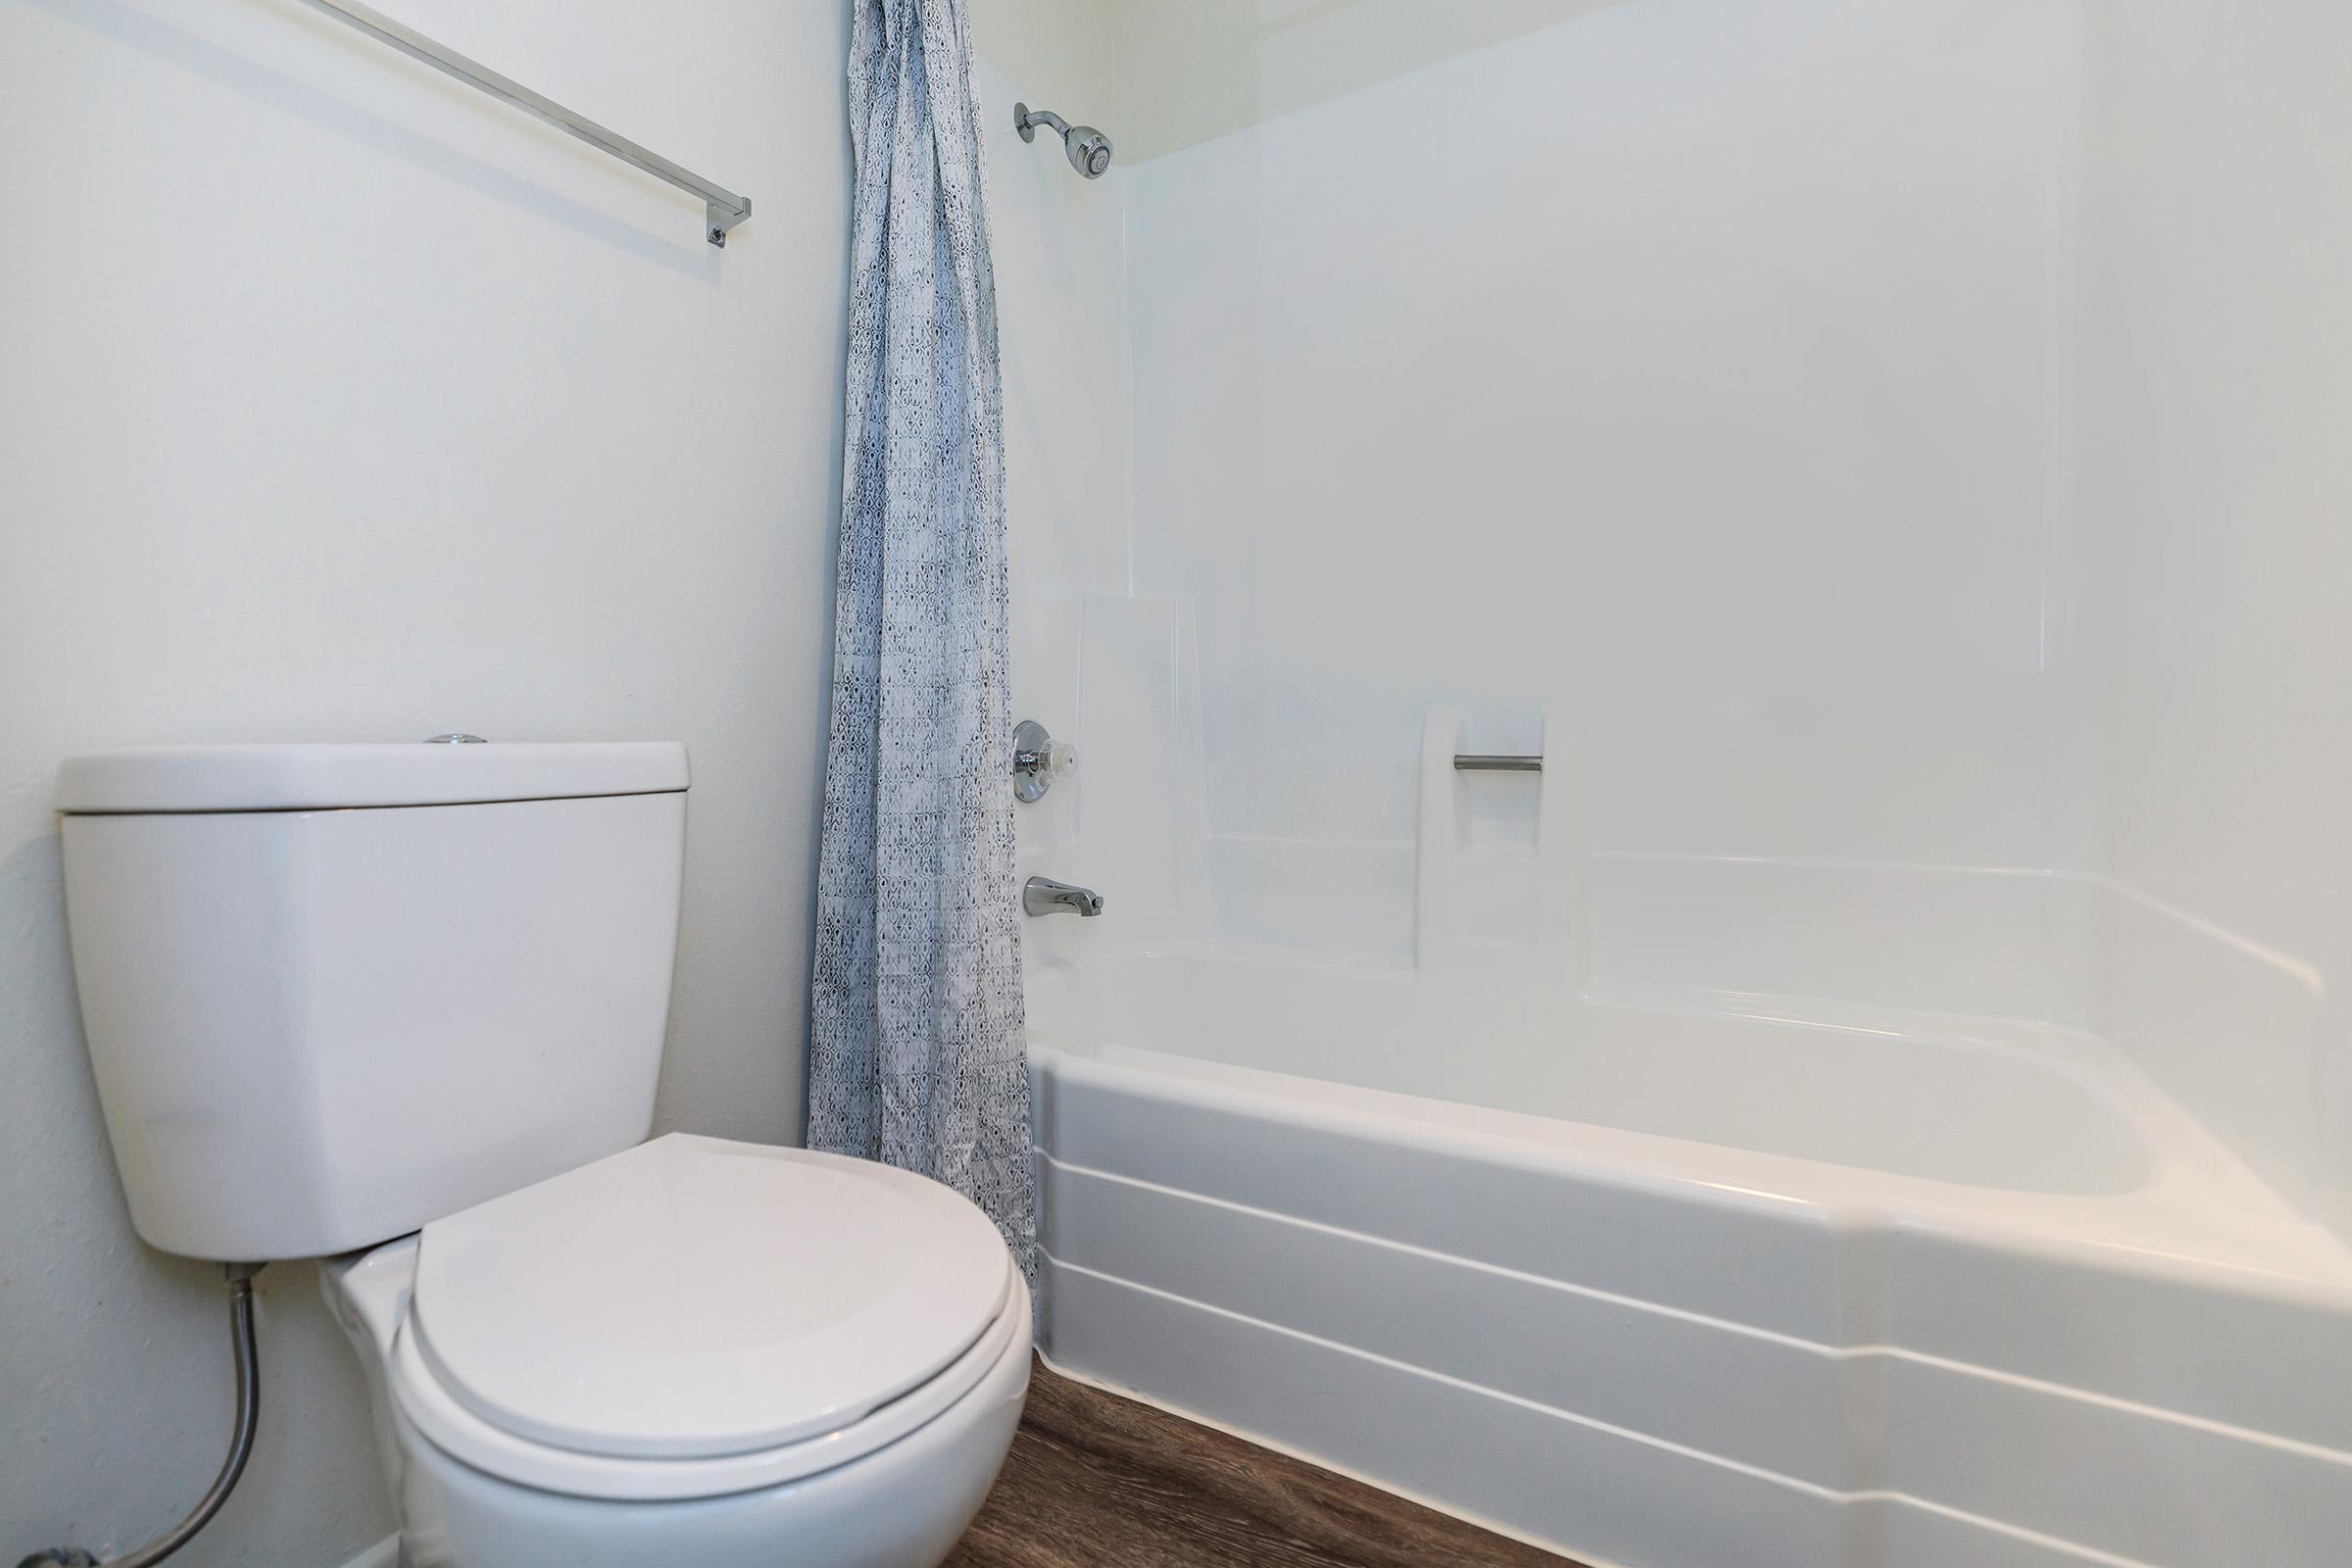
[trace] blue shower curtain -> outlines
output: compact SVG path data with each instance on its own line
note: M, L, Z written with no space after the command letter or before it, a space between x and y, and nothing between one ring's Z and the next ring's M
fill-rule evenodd
M844 479L831 713L821 842L809 1072L808 1144L925 1172L972 1198L996 1222L1026 1272L1032 1267L1034 1205L1013 852L1002 392L973 57L965 0L857 0L848 74L855 174Z

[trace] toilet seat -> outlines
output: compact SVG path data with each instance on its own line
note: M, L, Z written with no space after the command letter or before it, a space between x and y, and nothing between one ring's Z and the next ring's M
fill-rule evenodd
M827 1471L868 1456L949 1413L1004 1359L1024 1334L1031 1307L1026 1282L1014 1271L1003 1309L981 1339L939 1376L842 1430L766 1450L704 1459L635 1459L584 1453L552 1447L499 1429L459 1404L425 1365L405 1323L396 1339L387 1381L401 1412L425 1440L454 1458L506 1482L576 1496L614 1501L691 1500L756 1491Z
M848 1462L937 1417L998 1363L1027 1298L996 1228L971 1202L932 1181L867 1160L673 1134L427 1225L418 1240L414 1290L393 1344L388 1378L401 1409L428 1440L464 1462L512 1481L584 1495L638 1498L704 1496L763 1487Z

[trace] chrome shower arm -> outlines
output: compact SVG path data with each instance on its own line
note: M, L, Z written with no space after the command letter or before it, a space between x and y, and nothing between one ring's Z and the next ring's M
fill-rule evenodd
M1070 126L1063 118L1051 111L1030 111L1025 104L1015 104L1015 128L1025 142L1033 141L1037 125L1042 124L1048 125L1066 139L1070 132Z

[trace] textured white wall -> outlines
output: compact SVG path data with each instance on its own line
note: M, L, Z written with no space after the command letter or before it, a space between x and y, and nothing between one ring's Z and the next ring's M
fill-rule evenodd
M170 1523L208 1483L224 1442L230 1381L222 1298L211 1268L147 1252L130 1234L84 1063L64 942L50 779L72 749L188 740L404 739L458 727L508 739L680 738L694 754L686 907L660 1125L781 1142L799 1127L808 933L829 641L848 165L841 81L848 13L838 0L649 8L614 0L403 0L402 19L753 197L757 214L721 255L702 242L699 205L288 0L24 0L0 10L0 1560L64 1541L122 1548ZM352 1358L318 1305L310 1268L274 1267L263 1278L264 1422L252 1472L188 1564L335 1564L388 1531Z

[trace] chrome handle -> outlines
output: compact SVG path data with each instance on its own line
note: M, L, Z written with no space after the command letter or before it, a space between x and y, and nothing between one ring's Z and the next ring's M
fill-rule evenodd
M1014 729L1012 766L1016 799L1025 804L1035 803L1049 791L1054 778L1071 770L1076 762L1075 750L1066 745L1054 742L1044 726L1034 720L1024 719Z
M1453 760L1453 768L1458 771L1512 772L1542 772L1544 765L1542 755L1456 754Z

